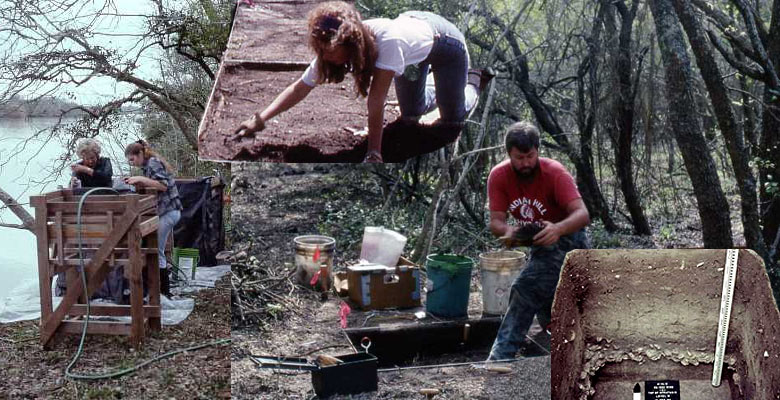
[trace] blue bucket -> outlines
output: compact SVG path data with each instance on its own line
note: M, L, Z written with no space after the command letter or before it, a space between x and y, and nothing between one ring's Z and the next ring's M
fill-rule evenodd
M426 286L426 308L427 312L436 316L448 318L468 317L468 307L471 273L474 262L471 258L463 256L434 254L428 256L426 262L427 279Z

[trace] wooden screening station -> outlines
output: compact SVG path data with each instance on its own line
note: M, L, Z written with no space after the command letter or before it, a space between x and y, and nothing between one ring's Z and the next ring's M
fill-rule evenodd
M128 280L130 292L130 305L90 305L90 316L131 317L131 323L90 319L87 332L93 334L129 335L134 346L139 347L147 329L160 331L161 325L160 287L156 232L158 224L155 194L133 194L107 195L97 192L90 195L84 202L81 213L81 233L87 289L85 296L79 270L79 231L77 214L80 197L68 188L36 196L31 196L31 204L35 211L35 231L37 238L37 250L41 307L41 342L46 349L52 348L54 340L60 333L82 333L87 301L103 283L111 268L124 266L124 277ZM57 307L53 309L52 296L52 277L64 271L67 278L67 291ZM144 305L144 280L148 288L148 302Z

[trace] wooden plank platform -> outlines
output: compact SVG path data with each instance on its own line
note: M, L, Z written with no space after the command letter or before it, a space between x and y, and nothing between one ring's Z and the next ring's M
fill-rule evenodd
M87 333L95 334L127 335L136 347L140 346L147 329L159 330L161 314L157 241L156 231L159 219L156 215L156 198L155 194L90 195L83 204L80 227L76 216L80 197L69 190L61 190L32 197L30 202L35 209L40 293L41 297L41 342L45 348L51 348L58 334L82 332L83 320L73 318L84 317L87 311L86 302L102 284L111 268L124 267L124 275L129 281L131 305L102 305L90 306L90 316L131 317L131 323L122 323L100 320L90 321ZM52 308L51 277L63 272L67 275L68 290L56 308ZM84 268L87 284L86 294L76 267L82 265L78 245L81 241ZM144 304L144 283L148 286L149 300Z

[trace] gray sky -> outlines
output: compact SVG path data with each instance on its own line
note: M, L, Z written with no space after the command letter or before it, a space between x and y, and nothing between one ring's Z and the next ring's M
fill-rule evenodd
M135 56L143 45L139 43L138 33L145 31L145 17L133 16L154 13L153 5L147 1L119 0L113 0L117 13L124 16L101 17L100 22L91 30L95 35L89 42L94 45L117 50L118 54L125 54ZM67 92L72 92L76 97L76 101L83 104L89 104L102 103L130 91L130 85L118 84L110 78L94 78L80 86L70 85L61 89L57 96L65 99ZM151 48L143 51L138 61L138 68L134 74L144 79L151 80L159 78L159 66L154 58L160 55L158 48ZM102 5L104 1L86 2L88 6L81 10L80 15L86 15L94 11L98 5ZM8 50L6 43L0 43L0 54L5 54ZM18 46L14 54L18 55L30 50ZM65 40L62 45L66 48L75 46ZM26 92L24 97L32 97L37 93ZM78 22L71 27L75 28L79 26ZM42 87L40 91L45 91L47 87Z

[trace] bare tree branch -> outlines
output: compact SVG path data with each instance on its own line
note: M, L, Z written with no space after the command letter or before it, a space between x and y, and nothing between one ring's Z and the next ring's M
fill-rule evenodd
M8 207L8 209L22 221L22 224L12 224L0 223L0 226L12 228L24 229L32 231L34 226L35 220L12 196L0 188L0 201Z

